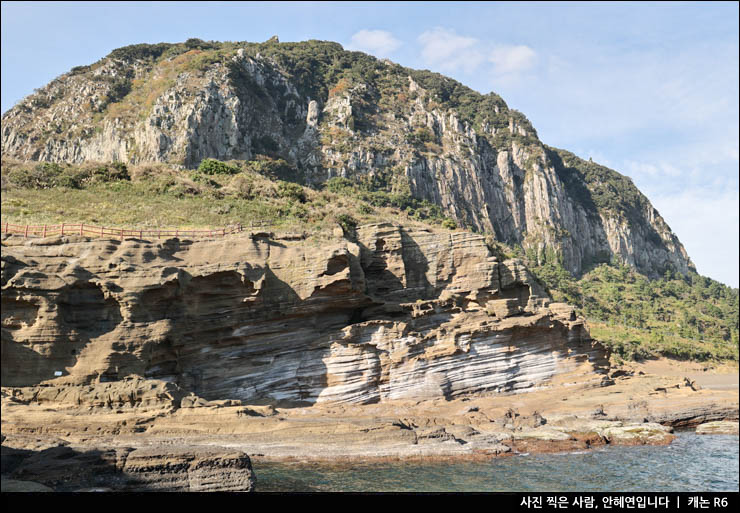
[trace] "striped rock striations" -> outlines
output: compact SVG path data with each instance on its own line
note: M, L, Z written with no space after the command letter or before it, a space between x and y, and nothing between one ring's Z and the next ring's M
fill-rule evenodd
M184 393L191 392L207 400L234 399L256 404L370 403L398 399L453 398L471 394L525 392L544 387L589 382L600 383L608 366L606 350L592 339L569 305L553 304L518 260L497 261L481 236L465 232L438 232L386 223L359 227L351 238L312 239L304 236L257 233L210 241L93 240L75 236L28 240L4 235L2 257L2 386L9 387L52 385L63 391L64 401L80 404L150 404L168 400L176 408ZM153 380L151 390L143 392L141 386L106 391L105 384L133 379L133 375Z
M541 259L556 252L567 269L576 275L615 256L649 277L661 277L667 269L686 274L694 267L679 239L630 179L610 169L544 145L531 123L494 93L482 95L442 75L410 69L357 52L346 52L336 43L313 41L298 43L218 43L193 40L182 44L136 45L119 49L92 65L78 67L52 81L3 114L0 135L3 156L24 160L59 162L116 161L131 163L164 162L193 170L205 158L251 160L264 156L284 159L294 170L292 179L316 186L337 177L373 184L385 192L404 193L434 203L458 223L495 236L497 240L521 246Z

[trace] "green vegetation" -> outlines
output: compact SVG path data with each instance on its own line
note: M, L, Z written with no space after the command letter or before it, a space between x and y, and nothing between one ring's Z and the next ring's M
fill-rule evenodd
M297 184L283 181L278 181L278 195L283 198L293 201L297 201L301 203L305 203L307 198L306 197L306 193L303 187Z
M542 283L546 285L556 301L564 301L576 306L589 323L592 336L610 347L618 358L629 360L661 355L682 359L701 360L738 360L738 290L692 272L686 277L668 271L662 279L650 280L626 266L616 262L600 265L576 281L557 261L551 261L539 266L529 267Z
M225 163L215 159L204 159L200 164L198 168L199 172L209 175L222 174L227 174L229 175L238 173L240 171L239 167Z
M297 171L284 161L261 156L255 160L222 162L212 159L204 160L198 171L173 169L164 164L126 165L122 163L88 163L77 165L49 163L25 163L2 159L2 220L20 224L56 224L67 221L110 226L144 227L215 227L238 223L265 222L282 229L298 229L317 234L339 224L350 237L359 224L393 219L412 224L417 222L455 230L456 223L442 214L440 207L412 197L397 173L376 174L359 181L338 177L330 179L323 190L315 190L277 177ZM560 264L556 254L546 253L538 266L536 256L489 239L493 252L501 258L516 257L527 259L533 273L547 287L555 300L574 304L589 323L592 336L610 346L618 359L638 359L659 355L696 360L738 360L738 291L693 273L686 277L667 272L663 278L651 281L618 262L599 265L577 281Z
M49 189L59 187L63 187L75 189L80 189L95 183L109 182L119 180L130 180L127 167L124 163L119 162L107 164L95 163L87 163L76 165L43 162L39 163L31 163L24 166L9 166L6 176L4 168L3 173L9 182L19 187L35 189Z
M325 105L330 98L349 96L353 111L346 128L320 125L321 143L344 155L360 149L380 154L388 150L367 142L358 132L385 133L388 114L407 116L414 101L422 101L428 110L454 109L460 121L477 128L480 144L506 149L513 142L529 148L525 179L543 155L534 129L524 115L510 108L494 92L484 96L451 79L426 70L414 70L358 52L348 52L336 43L313 41L298 43L208 42L194 38L178 44L133 45L112 51L114 73L93 74L101 63L73 68L72 75L86 75L108 91L98 112L88 112L89 119L73 121L92 134L103 117L121 119L124 124L146 118L158 98L186 73L195 78L218 65L240 96L262 109L271 103L287 117L287 132L275 138L265 136L252 138L253 161L202 160L197 170L175 170L166 165L20 163L2 160L3 219L19 223L57 223L66 221L125 226L213 226L260 221L286 228L319 230L339 224L350 235L359 223L395 219L455 230L458 226L436 204L413 197L401 163L358 176L331 178L322 190L304 187L304 173L280 157L282 141L305 128L297 119L295 105L306 105L309 97ZM738 359L738 291L692 273L687 279L669 273L653 282L618 263L601 264L577 280L559 264L557 254L533 255L491 240L495 255L523 257L556 299L576 305L589 322L593 336L611 346L619 358L631 359L659 355L696 359ZM591 217L606 211L620 216L632 227L649 230L648 237L658 244L661 236L643 221L655 211L628 177L562 150L545 147L545 152L568 193ZM295 85L301 98L288 94L281 80L265 80L262 86L232 58L239 48L252 57L261 56L258 66L276 66L274 78L279 74ZM419 125L405 139L417 157L423 152L441 153L442 149L434 131ZM22 105L48 108L62 93L50 86ZM37 135L35 144L44 144L48 137L67 137L70 123L67 119ZM347 163L336 160L329 171L336 175ZM409 77L426 91L410 90ZM609 255L599 255L592 264L607 261ZM511 123L527 133L508 130Z
M343 230L345 234L353 234L358 226L358 222L350 215L346 214L340 214L337 218L337 222L339 223Z
M426 200L420 200L411 196L408 186L404 187L397 187L397 191L388 192L388 188L393 188L387 184L389 179L387 175L374 175L360 181L355 181L340 177L331 178L326 183L326 189L336 194L364 202L369 205L376 207L391 207L406 213L410 217L418 221L424 221L435 224L440 224L447 229L454 229L458 226L453 220L445 216L441 207Z
M176 46L168 43L159 43L157 44L137 44L127 46L113 50L108 56L108 58L129 61L135 60L156 59L160 57L164 52Z
M425 127L415 129L413 132L406 134L406 141L410 144L416 146L417 148L421 147L422 149L428 143L432 142L436 139L434 133L429 129Z
M216 227L233 224L267 223L277 228L313 232L329 231L338 224L351 233L359 223L381 222L390 218L414 225L422 216L391 205L377 207L356 196L352 187L346 191L317 190L277 178L296 171L284 161L261 156L255 160L222 162L210 159L197 170L176 170L165 164L125 165L121 163L104 164L90 162L78 165L49 163L25 163L3 158L1 172L3 221L20 224L58 224L62 222L77 222L114 227L170 227L193 228Z
M262 59L274 63L282 75L293 83L302 97L316 99L325 104L332 95L351 94L353 107L352 129L362 131L378 127L378 110L385 109L400 114L408 109L411 100L419 95L408 91L408 76L429 92L426 102L428 108L455 109L460 120L478 128L485 124L496 129L508 127L510 118L527 131L527 137L501 130L489 142L495 145L507 144L512 139L521 139L523 143L536 139L536 132L524 115L517 111L509 109L501 97L493 93L483 95L450 78L425 70L414 70L358 52L345 51L338 43L313 40L294 43L269 41L262 43L205 41L193 38L181 43L136 44L114 50L107 56L126 67L135 61L167 68L156 76L173 80L169 68L176 68L178 72L198 70L204 71L216 63L225 64L230 82L240 95L248 93L266 99L269 95L276 101L283 101L283 95L271 90L274 86L270 80L261 86L240 66L230 59L238 49L242 49L253 58L259 54ZM78 74L90 71L84 67L76 67L73 73ZM117 91L111 103L117 102L125 88ZM424 134L417 134L420 138L412 143L427 142ZM133 83L128 91L135 92L137 84Z

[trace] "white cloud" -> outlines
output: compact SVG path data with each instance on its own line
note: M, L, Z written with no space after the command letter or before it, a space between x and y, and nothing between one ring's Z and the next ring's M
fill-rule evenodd
M504 74L518 73L532 68L535 63L537 55L535 51L526 45L519 45L515 46L497 46L492 49L488 59L494 66L494 73L503 75Z
M418 40L422 45L422 57L426 64L434 67L442 71L454 71L460 69L466 72L473 72L485 59L484 55L478 47L478 39L459 35L453 30L438 27L432 30L426 31L419 36Z
M348 45L348 49L363 51L379 57L385 57L391 54L403 44L389 32L381 30L361 30L352 36L350 45Z
M422 33L417 39L421 46L421 56L425 64L437 71L444 72L454 72L461 71L468 74L482 71L490 76L493 83L513 85L519 82L524 73L532 69L537 62L537 53L527 45L497 45L459 34L454 31L440 26Z
M682 176L683 172L668 162L660 162L656 164L626 160L624 166L622 173L632 177L638 175L647 175L651 177L677 177Z
M685 143L698 139L703 142L737 140L737 114L738 80L737 69L728 68L727 62L737 61L737 52L720 47L710 51L705 48L692 48L679 52L654 47L626 52L609 49L582 51L570 46L545 51L541 57L546 66L536 67L537 79L530 81L527 93L530 105L540 96L548 114L542 118L552 122L551 128L540 122L538 132L557 144L566 145L584 137L584 127L588 127L585 136L589 139L613 140L634 136L665 139ZM507 99L519 94L517 89L505 85L499 93ZM691 139L680 141L679 136L690 133Z

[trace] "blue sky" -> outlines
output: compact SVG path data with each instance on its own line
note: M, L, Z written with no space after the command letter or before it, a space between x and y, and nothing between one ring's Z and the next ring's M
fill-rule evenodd
M415 68L423 68L444 73L481 92L495 91L532 121L543 143L569 150L627 174L650 199L686 247L700 272L737 288L739 260L738 179L738 3L644 3L370 2L366 3L212 2L70 2L2 2L2 111L73 66L92 63L118 47L141 42L178 42L194 36L205 40L263 41L276 34L282 41L331 40Z

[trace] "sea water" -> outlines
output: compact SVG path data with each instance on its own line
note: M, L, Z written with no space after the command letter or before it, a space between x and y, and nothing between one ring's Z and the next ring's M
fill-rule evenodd
M257 463L253 465L257 480L256 491L314 491L423 492L441 491L458 492L507 492L548 491L555 492L676 491L738 491L738 468L739 444L737 435L697 435L692 432L680 432L673 444L666 446L608 446L592 450L557 454L523 455L494 459L488 462L432 463L387 463L331 465L327 464Z

